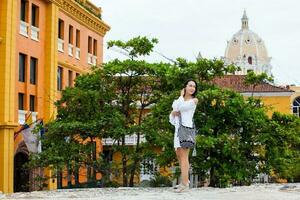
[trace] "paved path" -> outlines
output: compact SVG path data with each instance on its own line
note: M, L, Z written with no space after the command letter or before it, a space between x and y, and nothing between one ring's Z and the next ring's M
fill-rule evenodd
M207 187L190 189L189 192L183 193L174 193L173 188L104 188L82 189L77 189L33 192L29 193L16 193L8 195L0 194L0 199L60 199L58 200L67 199L89 199L112 200L205 200L277 200L300 200L300 183L296 184L261 184L249 186L226 188L211 188Z

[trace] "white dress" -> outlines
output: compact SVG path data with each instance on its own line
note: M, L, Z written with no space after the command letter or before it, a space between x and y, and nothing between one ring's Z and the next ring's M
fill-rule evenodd
M176 100L174 100L172 105L173 111L179 111L181 115L182 125L193 128L193 119L194 113L196 109L196 104L193 99L192 99L185 101L183 97L181 96ZM175 126L174 143L174 148L177 149L177 148L181 147L180 144L178 135L179 121L179 117L177 116L173 116L171 113L169 117L169 122L173 125Z

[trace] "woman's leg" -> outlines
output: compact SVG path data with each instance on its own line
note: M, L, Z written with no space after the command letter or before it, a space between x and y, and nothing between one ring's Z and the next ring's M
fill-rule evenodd
M182 182L184 185L188 185L189 183L189 149L187 148L180 148L181 150L181 170Z
M176 148L176 151L175 149L176 154L179 164L180 170L181 168L181 150L180 149L182 148Z

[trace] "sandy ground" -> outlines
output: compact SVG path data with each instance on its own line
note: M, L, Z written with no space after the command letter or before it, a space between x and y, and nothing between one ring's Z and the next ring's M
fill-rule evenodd
M15 193L8 195L0 194L0 199L77 199L89 199L112 200L203 200L268 200L300 200L300 183L295 184L260 184L249 186L226 188L211 188L207 187L190 189L188 192L182 193L175 193L172 188L104 188L82 189L77 189L33 192L29 193Z

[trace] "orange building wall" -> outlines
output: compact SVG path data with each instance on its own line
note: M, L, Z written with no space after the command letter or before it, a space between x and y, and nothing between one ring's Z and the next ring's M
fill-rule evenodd
M64 62L68 63L72 65L81 66L83 70L84 69L89 69L90 67L87 62L88 54L88 36L92 37L92 38L97 40L97 64L98 64L102 63L103 59L103 37L97 34L84 26L78 22L74 20L63 12L59 11L59 18L64 21L64 52L58 52L58 60ZM76 59L75 56L75 49L74 47L73 50L73 57L69 56L68 54L69 32L69 25L73 25L73 43L75 48L76 39L76 30L80 30L80 47L81 55L80 60Z
M29 110L29 96L34 94L35 98L36 112L38 112L38 117L42 119L44 115L43 108L43 98L47 98L44 94L44 90L46 90L44 83L44 72L45 54L44 54L46 46L45 45L45 41L46 21L45 23L46 15L46 5L45 1L33 0L28 0L28 12L27 19L30 26L31 18L31 4L33 3L39 7L39 21L38 23L40 31L39 32L39 41L32 40L30 36L30 27L29 30L29 37L26 37L20 34L20 0L18 2L17 30L16 36L17 40L16 44L16 62L17 72L15 77L17 82L16 87L15 101L16 103L16 121L18 121L18 93L25 93L24 106L24 110ZM26 65L26 69L25 82L19 82L18 78L19 74L19 53L27 54ZM29 77L30 79L30 57L34 57L38 59L37 68L36 84L34 85L30 84Z
M20 16L21 0L13 0L17 1L16 32L16 57L15 61L16 65L16 72L15 76L16 82L15 103L16 109L14 110L15 114L15 121L19 122L18 103L18 93L24 93L24 111L30 111L29 101L30 95L35 95L35 112L38 112L38 118L49 118L52 113L47 112L48 102L52 104L61 97L61 92L55 87L53 91L56 94L51 99L48 94L51 87L55 85L50 86L45 79L50 79L56 83L58 66L63 67L62 85L64 90L69 84L69 70L72 71L72 75L73 83L70 85L73 86L76 75L88 72L91 68L91 66L88 62L88 36L92 37L92 46L94 46L94 39L97 40L97 64L101 64L103 61L103 36L92 30L79 19L65 13L62 9L58 8L48 1L42 0L27 0L27 12L25 21L29 24L28 31L28 37L24 36L20 33ZM49 44L53 45L53 43L49 43L51 34L55 32L58 25L57 23L56 26L48 26L56 23L57 17L64 21L64 52L60 52L56 48L54 54L58 58L50 60L47 51L53 52ZM32 4L38 6L38 15L39 41L36 41L31 38L31 26ZM19 53L25 54L26 56L25 82L19 82ZM38 60L37 64L36 85L30 84L30 57L34 57ZM68 52L69 34L69 25L73 25L73 56L70 56ZM75 58L76 38L76 30L80 30L80 59ZM80 171L79 183L83 183L87 181L86 170L83 166ZM19 134L14 142L14 152L16 152L19 145L23 139L22 134ZM54 80L46 70L52 69L52 63L55 67L55 73ZM102 145L101 141L97 141L97 151L98 153L102 151ZM67 186L67 180L63 179L63 186ZM97 179L101 179L101 173L96 174ZM56 38L58 44L58 34L55 34ZM71 182L75 183L74 178ZM48 68L46 69L45 68L47 64Z
M92 37L92 41L97 40L97 64L103 63L103 37L97 34L84 26L63 12L59 11L59 19L64 21L64 32L63 36L64 44L64 52L58 51L58 56L59 66L63 68L63 82L62 80L63 90L68 84L69 70L73 71L73 81L76 77L76 73L80 74L86 72L90 70L91 66L88 62L88 36ZM70 56L68 51L69 37L69 25L73 26L73 56ZM80 59L75 58L76 36L76 30L80 30ZM59 94L57 97L59 98Z

